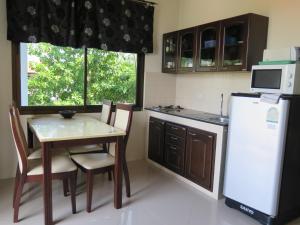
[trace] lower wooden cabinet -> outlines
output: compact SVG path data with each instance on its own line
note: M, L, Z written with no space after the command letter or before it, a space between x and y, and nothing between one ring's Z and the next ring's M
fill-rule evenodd
M186 178L198 184L207 189L212 190L213 186L213 168L214 164L215 142L215 134L200 130L191 128L188 130L187 137L186 151L185 174Z
M151 117L149 123L149 136L148 153L148 157L154 161L159 163L162 164L164 163L164 159L165 135L165 122L161 120Z
M181 175L184 175L184 149L172 145L166 144L165 147L165 166L171 170Z
M216 134L201 130L167 122L162 120L151 117L149 127L149 142L148 157L152 160L181 175L207 189L212 191L213 187L214 158L215 152Z

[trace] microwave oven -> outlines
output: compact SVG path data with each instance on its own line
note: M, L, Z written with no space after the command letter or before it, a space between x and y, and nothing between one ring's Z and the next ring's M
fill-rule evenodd
M300 66L299 62L294 64L270 65L258 65L252 66L251 77L251 85L250 90L251 92L260 93L286 94L293 95L300 94Z

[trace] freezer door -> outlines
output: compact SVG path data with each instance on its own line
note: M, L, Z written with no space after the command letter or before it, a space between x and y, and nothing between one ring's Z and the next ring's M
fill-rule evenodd
M224 195L234 200L249 206L257 210L274 217L277 215L280 187L283 160L285 140L288 117L289 101L280 99L279 104L272 104L261 102L259 98L232 96L231 117L229 128L229 132L227 149L224 188Z

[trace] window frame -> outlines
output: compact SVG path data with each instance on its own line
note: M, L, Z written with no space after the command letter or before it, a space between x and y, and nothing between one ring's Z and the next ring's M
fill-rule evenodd
M85 69L84 76L84 106L21 106L21 72L20 49L20 43L12 42L12 90L13 100L19 109L21 114L25 115L32 114L53 114L57 113L61 110L69 109L71 110L75 110L79 113L93 113L102 111L102 105L87 105L87 59L87 48L84 49L85 64L84 65ZM137 66L136 89L136 102L133 106L134 111L141 111L143 107L144 81L144 76L145 54L137 54ZM112 109L115 110L115 104Z

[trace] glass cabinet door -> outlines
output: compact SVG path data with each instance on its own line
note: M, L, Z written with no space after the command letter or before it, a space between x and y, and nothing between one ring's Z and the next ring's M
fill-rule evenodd
M218 64L219 41L219 39L220 23L214 23L208 25L200 26L198 29L198 33L197 66L197 71L212 71L217 70Z
M246 41L247 27L246 20L240 20L238 21L233 21L225 23L224 24L222 28L223 30L223 40L222 65L221 69L226 70L230 68L230 70L243 70L246 64L246 48L247 44Z
M195 47L196 29L194 28L190 29L189 29L181 31L179 35L180 41L180 50L178 70L183 71L193 71L194 69L194 65Z
M163 72L176 72L177 62L177 47L178 33L177 32L173 33L165 34L163 40Z

